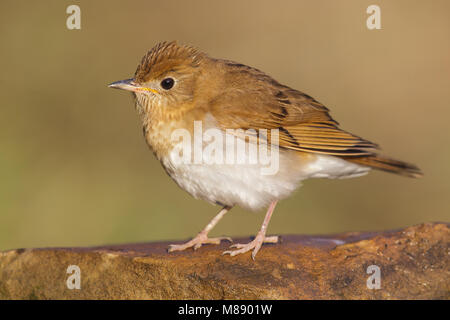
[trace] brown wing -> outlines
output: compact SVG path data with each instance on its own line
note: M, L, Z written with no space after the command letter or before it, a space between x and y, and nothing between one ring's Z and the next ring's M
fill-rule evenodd
M342 156L360 156L373 154L373 150L378 145L338 128L338 123L331 118L326 107L308 95L280 84L259 70L243 65L225 61L224 63L228 69L225 85L228 89L210 103L210 111L223 129L279 129L279 147L301 151Z

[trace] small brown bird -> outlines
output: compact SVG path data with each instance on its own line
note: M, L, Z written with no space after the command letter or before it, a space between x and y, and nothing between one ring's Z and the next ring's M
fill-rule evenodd
M277 201L287 197L300 185L301 181L310 178L349 178L364 175L373 168L410 177L421 177L419 167L377 154L378 145L339 128L338 123L332 119L326 107L308 95L284 85L257 69L231 61L213 58L190 46L179 45L175 42L162 42L147 52L138 66L133 78L112 83L109 87L133 91L135 98L135 106L142 120L145 139L167 173L183 189L195 197L224 207L193 240L181 245L171 245L169 251L183 250L192 247L196 250L204 244L218 244L226 238L208 238L208 233L235 204L251 210L268 207L262 227L253 241L246 244L237 244L230 246L237 249L223 252L232 256L252 250L253 259L264 242L277 243L278 236L266 237L266 230Z

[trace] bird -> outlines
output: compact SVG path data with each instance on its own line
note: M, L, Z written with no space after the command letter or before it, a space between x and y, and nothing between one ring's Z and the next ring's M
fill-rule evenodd
M111 83L109 87L133 92L137 112L142 123L145 140L168 175L183 189L195 198L221 206L221 210L196 236L186 243L169 245L168 252L181 251L190 248L197 249L206 244L219 244L224 240L233 241L228 237L209 238L208 234L226 214L235 206L254 211L268 208L260 229L251 242L234 244L224 253L234 256L251 251L251 258L255 258L263 243L278 243L278 236L267 236L266 232L277 202L290 196L306 179L319 178L337 179L359 177L375 169L415 178L423 176L421 170L415 165L394 159L380 154L378 145L340 128L339 123L332 118L328 108L309 95L285 85L258 69L229 60L214 58L194 47L173 41L165 41L157 44L144 55L132 78ZM260 161L250 161L251 153L236 155L239 143L242 148L263 147L276 155L277 164L272 172L261 172L268 166ZM215 152L205 153L209 141L216 138ZM181 138L187 135L187 149L180 149ZM221 155L235 161L216 161ZM195 161L195 150L200 150L200 161ZM230 137L236 139L233 147L228 148L232 141ZM210 136L205 138L205 131L211 132Z

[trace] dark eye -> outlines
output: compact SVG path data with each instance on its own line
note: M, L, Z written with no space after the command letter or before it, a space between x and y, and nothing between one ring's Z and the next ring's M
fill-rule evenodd
M174 79L170 78L166 78L161 81L161 87L166 90L168 90L172 88L174 84Z

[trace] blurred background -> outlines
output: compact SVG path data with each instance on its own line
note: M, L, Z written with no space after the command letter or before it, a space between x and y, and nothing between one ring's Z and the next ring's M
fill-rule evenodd
M44 1L2 0L0 4L0 37L2 44L0 55L0 250L23 247L82 246L120 243L186 239L195 236L220 209L193 198L179 188L165 173L146 145L130 94L106 88L108 83L132 76L142 56L160 40L174 40L195 46L215 57L230 59L259 68L285 84L309 94L330 108L332 116L347 130L380 144L385 154L417 164L425 173L424 178L415 180L376 171L362 178L346 180L309 180L292 197L279 204L269 227L268 234L324 234L348 231L380 230L398 228L429 221L450 221L450 34L450 1L386 1L382 0L324 1L199 1ZM213 231L212 235L246 236L255 234L263 220L263 213L252 213L235 207ZM381 30L370 30L366 27L367 7L375 3L381 7ZM81 30L68 30L66 8L73 3L81 7Z

